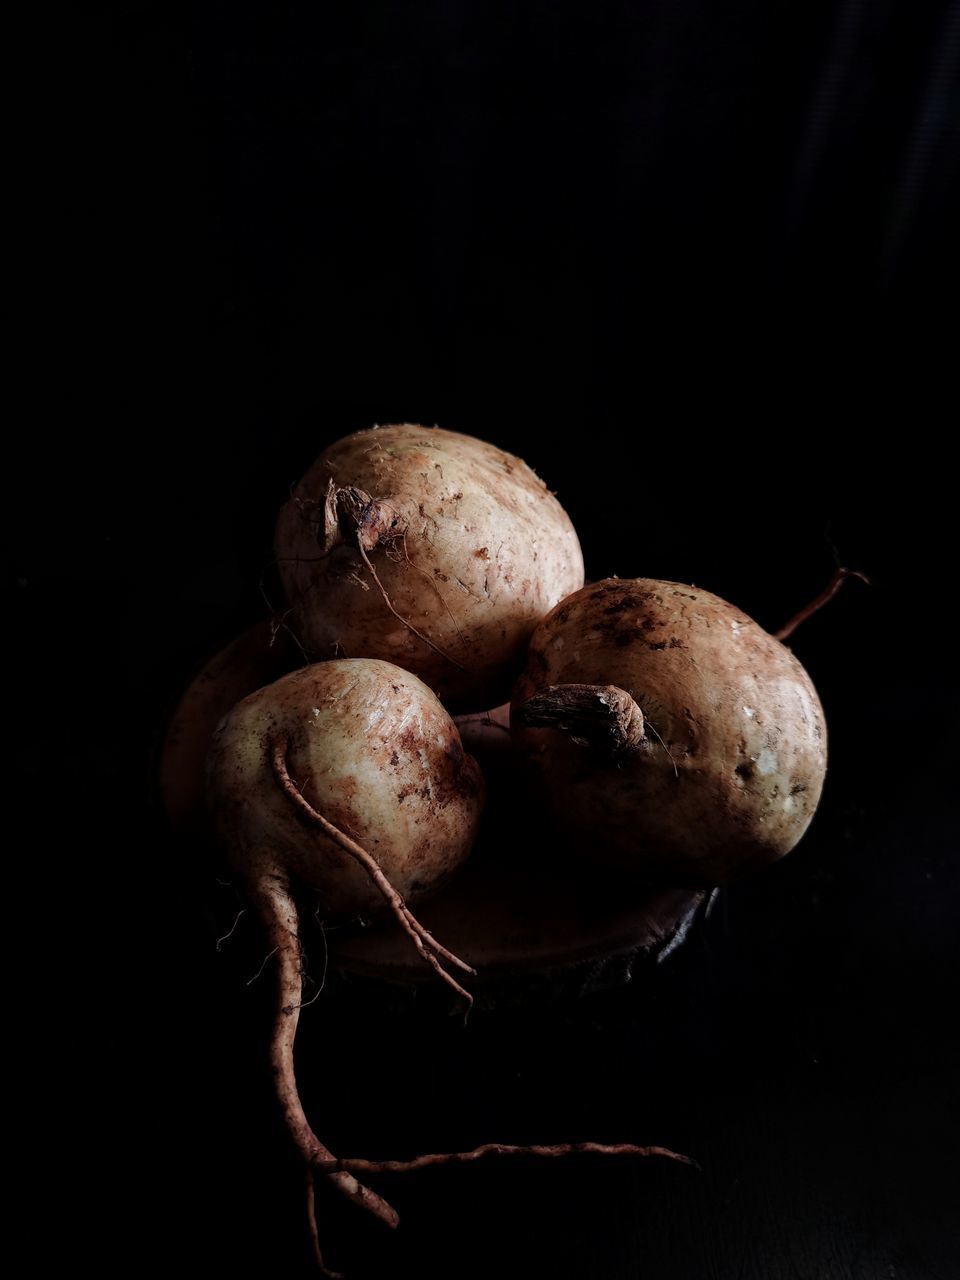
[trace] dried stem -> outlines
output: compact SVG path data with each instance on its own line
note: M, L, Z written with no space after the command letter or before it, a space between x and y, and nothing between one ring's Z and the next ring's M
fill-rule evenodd
M848 578L856 577L870 586L870 579L863 573L857 570L850 570L843 567L838 567L825 589L777 631L773 633L775 640L784 641L805 621L832 600Z
M515 714L518 723L528 727L548 727L568 732L575 741L588 745L611 755L637 747L646 735L643 712L629 693L613 685L570 684L544 687L518 707Z
M473 1004L473 997L440 964L439 957L470 974L475 974L475 970L440 944L409 910L401 897L370 854L310 805L291 778L286 765L287 742L277 741L272 745L272 764L278 784L304 817L319 828L362 866L389 905L399 923L411 939L423 959L434 968L440 978L467 1002L467 1010Z

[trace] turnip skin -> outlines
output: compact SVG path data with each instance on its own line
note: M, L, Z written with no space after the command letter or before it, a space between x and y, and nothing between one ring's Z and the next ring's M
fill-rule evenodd
M307 472L278 517L274 546L281 577L294 613L288 621L313 661L341 655L386 659L418 675L455 710L480 710L507 699L533 627L557 602L583 584L583 560L577 536L563 508L525 462L481 440L441 429L402 423L358 432L330 445Z
M822 707L808 674L791 652L738 609L702 589L661 581L608 579L588 586L564 601L543 620L532 637L526 670L516 685L512 714L516 742L528 766L531 784L557 828L592 861L652 880L699 887L719 884L789 853L804 833L819 802L826 768L826 728ZM555 714L553 729L527 723L546 724L541 711L523 712L532 697L550 686L613 686L629 695L641 710L638 731L625 741L619 719L613 736L562 711Z

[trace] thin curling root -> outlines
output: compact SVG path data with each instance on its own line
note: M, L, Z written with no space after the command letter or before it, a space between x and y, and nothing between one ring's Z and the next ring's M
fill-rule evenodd
M700 1169L699 1164L691 1158L661 1146L640 1146L626 1143L608 1144L582 1142L551 1145L531 1145L523 1146L493 1143L484 1144L469 1151L424 1155L405 1161L392 1160L376 1161L361 1159L316 1159L313 1164L317 1169L329 1172L374 1173L406 1173L440 1165L469 1163L488 1156L552 1158L579 1154L609 1156L664 1157Z

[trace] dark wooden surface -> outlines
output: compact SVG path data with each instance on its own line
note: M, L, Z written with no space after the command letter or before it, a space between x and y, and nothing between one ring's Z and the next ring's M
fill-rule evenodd
M360 988L330 983L305 1017L299 1065L308 1111L336 1152L390 1156L498 1140L632 1139L670 1144L698 1158L703 1172L651 1162L485 1165L382 1182L404 1217L391 1238L322 1203L330 1256L354 1277L662 1280L947 1280L957 1274L958 903L952 533L957 505L941 434L956 393L939 385L954 293L945 272L950 61L957 45L935 6L652 2L593 6L130 6L70 18L49 147L34 154L55 189L44 206L38 297L49 355L41 387L62 393L40 427L17 433L16 639L26 641L17 759L38 799L13 796L33 818L25 862L39 869L44 983L38 991L30 938L26 984L51 1036L37 1190L44 1216L33 1246L108 1276L179 1270L225 1276L306 1274L301 1189L271 1108L263 1051L269 1004L259 941L246 920L218 954L238 905L203 853L167 842L153 795L156 736L192 664L263 611L273 516L302 467L333 437L376 421L415 419L474 432L525 456L558 492L582 535L589 572L696 580L775 628L826 583L837 555L870 575L797 633L794 648L823 693L832 756L823 806L805 842L782 866L725 893L711 920L651 980L574 1004L478 1015L464 1033L437 1003L392 1019Z

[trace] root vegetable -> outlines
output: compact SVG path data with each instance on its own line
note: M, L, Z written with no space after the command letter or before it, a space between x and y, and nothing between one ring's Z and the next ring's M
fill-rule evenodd
M785 855L797 844L812 818L821 793L826 765L826 730L822 708L810 678L793 654L741 611L709 592L668 581L610 579L590 585L564 601L540 623L531 641L526 669L515 689L512 717L517 744L527 765L532 785L557 828L593 860L645 878L678 885L712 886Z
M583 562L577 536L563 508L524 462L482 441L450 431L407 424L378 427L350 435L325 449L297 486L278 518L274 545L280 573L293 612L288 621L311 660L342 656L380 658L397 664L419 676L456 710L481 710L507 698L533 627L558 601L583 584Z
M335 1160L311 1130L299 1100L293 1064L293 1047L301 1003L302 967L295 889L309 891L329 915L353 915L389 908L423 958L469 1005L470 997L443 965L473 971L424 930L405 903L441 885L469 853L482 807L483 785L478 766L463 750L456 727L434 695L417 678L382 661L357 659L323 663L293 673L240 702L218 727L209 757L208 792L217 830L259 916L277 964L277 1010L271 1056L276 1088L288 1129L310 1171ZM392 1208L340 1167L329 1175L343 1193L392 1226L397 1218Z

